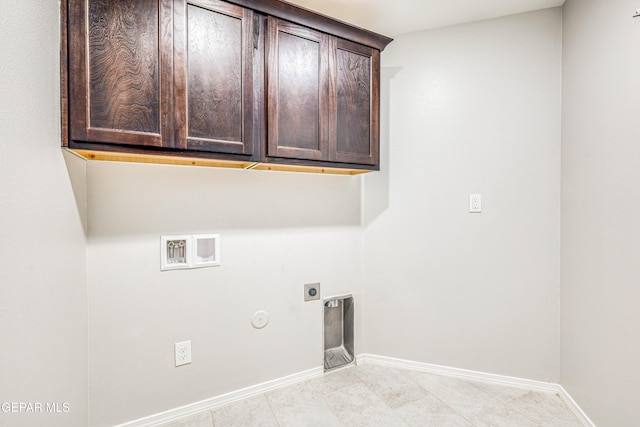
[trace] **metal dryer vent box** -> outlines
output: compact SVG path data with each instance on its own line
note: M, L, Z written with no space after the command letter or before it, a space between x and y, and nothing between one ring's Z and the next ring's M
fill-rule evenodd
M350 295L330 298L324 300L324 368L325 372L337 368L348 365L354 361L354 298Z

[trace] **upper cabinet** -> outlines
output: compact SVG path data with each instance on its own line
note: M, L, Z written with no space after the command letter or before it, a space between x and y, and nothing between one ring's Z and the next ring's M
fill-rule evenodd
M171 159L193 159L192 164L207 164L252 168L290 166L351 171L376 170L379 166L379 93L380 51L392 40L278 0L69 0L63 8L63 51L69 57L62 63L63 93L63 145L89 158L174 163Z
M254 73L254 55L258 42L253 36L260 30L257 22L254 30L254 14L251 10L217 0L175 0L174 5L174 77L176 148L214 153L225 153L254 156L253 125L258 116L254 104L254 86L261 85L261 73Z
M333 38L332 43L332 61L331 72L334 79L332 98L331 133L331 161L367 165L377 165L379 160L379 88L380 52L375 49L338 38Z
M270 17L268 23L267 51L268 55L268 142L267 161L278 162L280 158L303 160L323 160L335 163L374 166L378 165L379 139L379 50L352 42L285 21Z
M267 156L293 159L320 160L329 160L329 122L330 108L329 35L271 17L268 21L267 63L268 77L267 85L268 137Z
M127 0L93 0L89 1L71 1L68 21L69 47L69 68L70 140L75 141L143 146L161 147L171 138L173 117L171 108L173 93L171 82L172 74L172 51L164 42L172 40L171 1L145 0L132 2Z

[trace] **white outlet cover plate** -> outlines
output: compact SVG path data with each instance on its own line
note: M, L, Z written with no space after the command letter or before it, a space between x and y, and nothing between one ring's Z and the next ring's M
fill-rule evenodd
M191 362L191 341L178 342L174 344L175 350L175 365L176 367L192 363Z
M469 212L472 213L481 213L482 211L482 195L480 194L470 194L469 197Z

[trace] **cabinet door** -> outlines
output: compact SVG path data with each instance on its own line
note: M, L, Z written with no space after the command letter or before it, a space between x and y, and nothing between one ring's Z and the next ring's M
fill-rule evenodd
M253 52L258 49L258 33L254 34L254 15L252 11L226 2L215 0L176 0L174 12L175 28L175 71L176 148L209 152L250 155L254 152L253 130L254 114L254 90Z
M330 160L335 162L374 165L378 165L379 155L379 71L380 67L378 50L337 38L332 38L331 43L332 76L335 81L332 94L330 151L331 155Z
M171 121L172 87L171 79L172 69L172 0L70 0L69 28L73 29L69 38L69 58L71 139L78 141L151 146L161 146L172 139Z
M267 156L294 159L319 160L328 160L328 143L329 139L328 124L329 91L328 60L328 35L274 18L269 16L268 25L268 68L268 133Z

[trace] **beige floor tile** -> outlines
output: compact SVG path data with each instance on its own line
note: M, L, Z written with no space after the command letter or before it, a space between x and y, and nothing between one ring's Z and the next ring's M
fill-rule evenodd
M220 408L210 412L205 412L161 426L164 427L379 427L411 426L424 427L582 427L582 425L558 395L487 383L461 380L456 378L415 371L365 364L328 373L323 376L280 389Z
M441 400L461 415L473 422L482 415L491 412L497 412L503 409L505 404L498 400L493 398L477 388L473 386L470 382L454 378L431 374L425 374L415 378L416 382L427 391Z
M348 427L396 427L407 426L377 395L363 384L356 384L356 385L325 395L324 398L328 405L341 422Z
M530 390L522 388L489 383L473 381L470 381L470 384L487 394L496 399L506 403L512 401L513 399L521 397L530 392Z
M582 426L571 410L567 407L560 397L554 394L536 392L530 391L524 395L515 399L510 403L512 407L540 426L549 427L574 427Z
M477 427L536 427L536 424L514 409L506 405L486 412L473 419L474 423Z
M411 371L373 365L362 365L353 369L354 373L375 393L392 409L397 408L405 404L424 398L426 395L425 391L415 382Z
M428 395L419 400L408 403L396 409L395 412L409 425L413 427L440 427L444 426L451 427L474 427L471 423L448 406L434 396Z
M276 419L270 408L264 395L259 396L231 404L212 411L214 427L279 427Z
M319 394L326 394L340 390L362 382L360 378L355 373L355 368L347 368L324 374L322 377L313 379L305 382L308 386L308 388Z
M307 382L266 393L266 398L277 420L280 427L330 427L342 425L326 403L321 390L326 390L327 385L319 382Z

